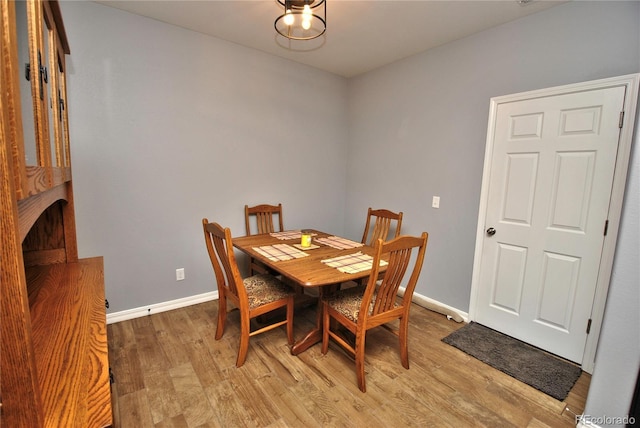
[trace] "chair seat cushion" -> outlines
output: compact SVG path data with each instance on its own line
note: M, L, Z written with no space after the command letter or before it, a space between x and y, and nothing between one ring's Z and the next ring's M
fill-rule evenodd
M355 323L357 323L357 321L365 289L362 285L339 291L325 298L324 300L329 306L343 315ZM372 304L370 308L372 310Z
M266 274L258 274L244 279L243 282L248 296L249 306L251 309L282 299L286 298L290 295L294 294L293 290L288 286L273 276Z
M324 300L329 306L343 315L355 323L357 323L361 305L366 286L358 286L339 291L332 295L325 297ZM374 304L376 299L376 293L374 292L369 309L369 314L372 313Z

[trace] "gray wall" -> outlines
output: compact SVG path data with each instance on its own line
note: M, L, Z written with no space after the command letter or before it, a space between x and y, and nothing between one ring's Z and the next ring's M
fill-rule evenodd
M404 211L403 231L413 234L426 230L431 234L424 268L416 292L464 311L468 311L489 104L491 97L554 86L640 72L640 2L572 2L403 60L349 81L349 129L348 196L345 215L345 233L354 238L359 236L362 213L368 205L381 206ZM639 229L638 138L636 133L634 154L630 167L632 177L628 185L613 276L585 414L595 417L627 415L640 362L639 269ZM432 195L441 196L440 209L431 209Z
M106 291L111 313L213 291L216 287L204 244L201 220L204 216L231 228L233 235L244 235L244 204L283 203L286 228L312 227L342 233L347 146L346 79L207 36L89 2L62 2L65 25L72 51L68 66L70 122L79 253L83 257L104 255ZM176 283L175 268L185 267L186 279Z
M345 232L357 238L368 204L404 211L403 231L414 235L426 229L430 234L424 268L416 292L466 312L469 306L473 260L490 97L632 73L640 71L639 3L635 2L571 2L397 62L349 81L349 146ZM430 208L433 195L441 196L440 209Z
M589 392L585 413L594 417L627 415L633 391L640 367L640 285L640 133L636 132L627 185L624 212L622 217L608 299ZM636 131L640 122L636 117Z

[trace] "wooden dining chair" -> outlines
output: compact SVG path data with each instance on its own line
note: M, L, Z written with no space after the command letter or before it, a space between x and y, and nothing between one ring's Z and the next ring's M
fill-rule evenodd
M396 213L386 209L376 209L368 208L367 218L363 235L361 242L366 245L373 246L377 239L381 239L384 241L400 236L402 223L403 213L401 212ZM366 285L367 278L365 278L356 282L352 281L338 285L342 289L351 287L357 284ZM380 273L377 279L381 279L384 273ZM393 229L393 236L390 236Z
M282 204L276 205L262 204L250 207L245 204L245 218L246 236L250 235L276 232L280 232L284 231L282 209ZM249 276L258 273L269 273L268 267L251 257L249 259ZM275 226L274 218L277 219L279 228L276 231ZM252 224L255 224L255 228L251 228Z
M422 268L428 237L425 231L420 237L401 236L385 242L381 238L376 241L371 274L366 287L360 286L338 291L322 298L322 318L323 330L322 353L326 354L328 350L329 338L333 339L355 358L357 381L360 390L366 392L364 365L365 355L365 340L367 331L378 326L383 326L399 337L400 358L404 368L409 369L408 348L408 325L412 296ZM379 262L384 254L388 257L388 264L384 276L378 282ZM353 345L338 332L341 325L356 336ZM412 253L417 253L408 281L404 281L405 274L410 268ZM385 324L399 318L399 329L393 329ZM406 287L402 298L396 297L401 286Z
M236 262L230 229L221 227L218 223L209 223L205 217L202 221L207 250L212 263L217 283L219 296L217 325L215 339L219 340L223 336L226 322L228 301L239 309L240 317L240 342L236 366L241 367L245 362L248 350L250 337L276 328L285 324L289 346L293 344L293 329L294 291L288 286L273 276L266 274L258 274L242 279ZM286 320L272 322L251 332L251 320L261 315L280 309L286 307Z
M284 230L283 223L282 206L281 202L277 205L262 204L250 207L245 204L245 218L246 234L249 235L269 233ZM251 218L255 218L256 228L252 230L251 224L252 222ZM279 229L275 229L274 217L277 218Z
M402 212L396 213L386 209L376 209L368 208L367 220L366 220L364 232L361 242L366 245L373 246L375 242L379 239L387 240L390 239L390 233L395 222L395 229L393 237L400 237L403 214Z

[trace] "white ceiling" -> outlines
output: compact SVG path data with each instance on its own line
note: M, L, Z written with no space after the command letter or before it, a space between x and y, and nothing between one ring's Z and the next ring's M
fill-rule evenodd
M566 1L536 0L522 5L516 0L327 0L327 30L325 35L311 41L290 41L276 34L273 21L283 12L277 0L173 0L167 1L145 0L122 1L97 1L99 3L219 38L346 77L352 77L409 56L560 4Z

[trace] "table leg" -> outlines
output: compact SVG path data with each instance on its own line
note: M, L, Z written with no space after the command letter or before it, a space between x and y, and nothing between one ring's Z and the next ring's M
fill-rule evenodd
M315 328L309 332L302 340L298 341L292 346L291 351L292 355L297 355L303 352L309 348L322 340L322 330L318 328Z
M316 318L316 326L310 332L306 334L304 338L297 342L292 346L291 351L292 355L297 355L303 352L312 346L322 341L322 298L325 291L325 287L319 287L319 291L318 304Z

